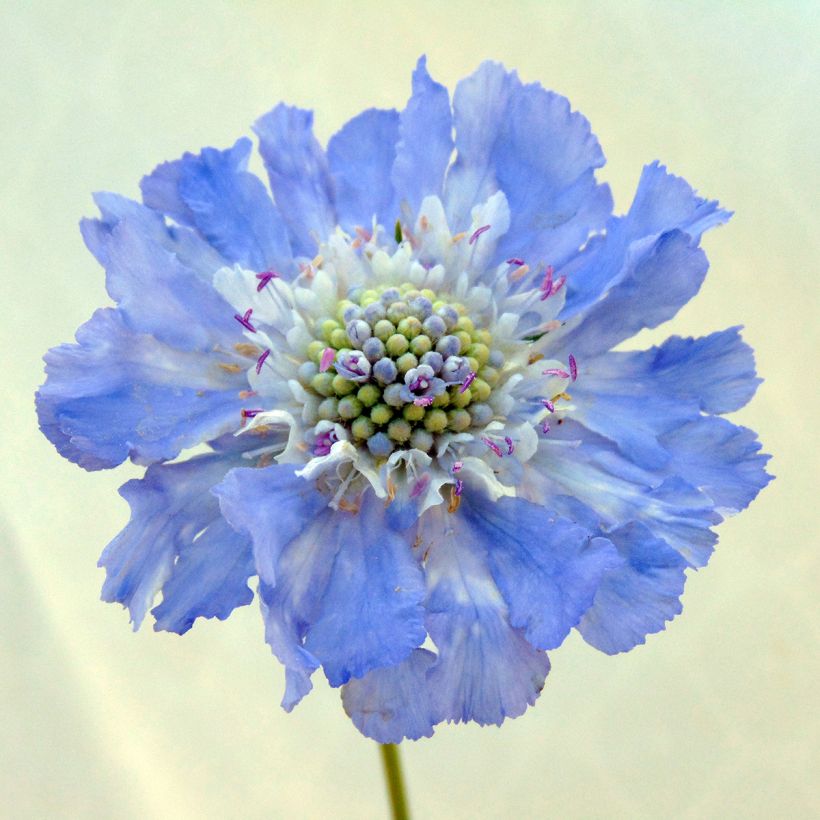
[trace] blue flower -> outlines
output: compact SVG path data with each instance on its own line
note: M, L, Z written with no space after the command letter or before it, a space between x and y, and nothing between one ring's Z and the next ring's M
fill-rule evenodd
M699 238L730 215L656 162L644 168L629 212L613 217L610 190L595 177L605 158L585 119L563 98L488 62L456 86L453 101L420 59L404 111L368 109L345 125L323 149L313 135L311 113L281 104L254 124L270 187L246 169L252 143L243 137L227 150L208 149L159 166L142 181L142 204L110 193L95 196L102 216L82 221L84 241L102 265L115 307L98 310L77 333L77 341L47 353L47 380L36 396L41 428L63 456L89 470L112 468L129 458L148 470L120 490L132 508L131 521L105 550L103 598L126 606L136 629L150 609L157 629L183 633L200 617L224 618L258 594L268 644L287 672L283 706L289 711L310 691L312 675L320 666L358 729L382 743L430 735L442 720L498 724L535 702L549 670L548 654L576 628L588 643L606 653L626 652L678 614L687 570L705 566L716 542L713 526L748 505L769 479L755 434L721 417L748 402L757 387L752 352L735 327L698 338L673 337L651 350L622 351L619 343L671 319L698 291L708 266Z

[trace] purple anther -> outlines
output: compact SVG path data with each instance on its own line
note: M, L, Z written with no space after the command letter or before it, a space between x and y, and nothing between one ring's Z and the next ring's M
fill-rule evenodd
M409 385L409 389L413 392L422 391L427 390L429 386L429 380L422 375L420 375L413 379ZM416 368L417 370L421 368Z
M543 291L547 292L548 296L551 292L552 288L552 280L554 269L551 265L546 268L545 272L540 288Z
M331 429L319 434L314 445L314 455L321 456L329 455L332 445L338 441L335 430Z
M554 295L558 293L566 282L566 276L562 275L555 282L552 286L551 291L551 295Z
M551 412L555 412L555 405L551 400L547 399L542 399L541 401L544 407Z
M543 434L545 434L545 435L549 433L551 428L550 427L549 422L545 420L542 424L541 429Z
M422 396L414 399L413 402L414 406L425 407L430 406L434 400L433 396L428 395L426 396Z
M269 271L261 272L256 274L256 277L259 281L257 288L257 292L261 292L267 285L272 280L276 278L280 278L280 274L271 270Z
M332 348L328 347L323 350L320 362L319 372L326 372L331 365L336 355L336 350Z
M241 416L246 419L253 418L265 410L259 409L241 409Z
M499 458L503 458L503 453L500 447L490 439L486 437L482 437L481 441L495 453Z
M506 264L510 265L521 266L525 264L524 260L520 258L514 257L506 260Z
M419 496L425 491L430 483L430 474L424 474L414 485L411 491L410 496L411 500Z
M453 474L460 472L463 467L463 462L458 460L453 463L451 470Z
M489 224L480 227L472 234L468 242L471 246L478 238L482 234L489 230L491 226Z
M464 393L470 386L474 381L477 375L476 372L471 371L467 376L459 389L459 393Z
M234 317L241 325L251 332L256 332L256 329L251 322L250 319L252 315L253 309L249 308L243 315L235 314Z
M271 349L266 349L259 357L257 361L255 370L256 370L257 375L261 373L261 370L265 361L271 353Z
M571 354L569 354L568 359L568 364L569 364L571 380L574 382L577 380L578 371L577 370L577 363L575 357Z
M543 375L557 376L557 377L566 379L570 377L570 373L558 368L550 368L542 371Z
M507 446L507 454L512 455L515 449L515 445L511 437L507 436L505 438L505 442Z
M463 491L464 485L462 479L456 479L455 486L455 496L461 496Z

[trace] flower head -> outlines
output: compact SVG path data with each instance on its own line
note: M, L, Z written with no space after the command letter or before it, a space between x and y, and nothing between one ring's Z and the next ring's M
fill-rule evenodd
M639 331L668 321L697 291L708 268L699 237L730 215L654 162L643 170L630 211L614 218L609 190L594 175L605 159L586 121L561 97L487 62L458 85L453 100L429 75L423 58L413 74L413 93L403 112L370 109L346 124L323 149L312 135L310 113L281 104L254 125L272 192L245 168L252 143L244 138L227 150L208 149L159 166L142 181L142 204L109 193L96 196L102 217L82 222L83 238L103 266L116 307L101 309L77 332L77 344L59 346L46 355L48 378L36 397L41 427L63 456L90 470L113 467L128 458L147 467L145 477L122 486L133 518L102 554L104 599L125 604L136 629L150 608L158 628L183 633L200 617L223 617L253 599L248 580L256 576L267 641L286 669L285 709L291 709L309 691L316 668L343 691L343 706L361 731L382 742L430 735L439 721L501 722L521 714L538 696L550 666L546 655L574 628L593 646L609 654L629 650L678 614L686 569L705 565L716 541L712 528L724 515L744 509L768 480L754 434L720 417L748 402L757 385L751 352L735 328L699 338L672 337L655 349L626 352L612 349ZM205 443L209 453L186 458L186 450Z

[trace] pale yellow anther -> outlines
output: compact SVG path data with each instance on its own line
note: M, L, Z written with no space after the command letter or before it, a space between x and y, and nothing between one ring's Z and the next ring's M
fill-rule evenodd
M530 269L529 265L525 264L518 267L509 274L509 278L514 281L518 281L524 277L528 273Z

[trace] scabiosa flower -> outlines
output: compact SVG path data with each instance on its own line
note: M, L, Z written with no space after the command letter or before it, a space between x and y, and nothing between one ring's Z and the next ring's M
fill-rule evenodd
M245 137L226 150L208 149L159 166L142 181L142 204L109 193L95 196L102 217L81 223L86 244L104 267L114 307L100 309L78 332L76 344L58 346L46 355L48 378L36 397L41 428L63 456L92 471L128 460L147 466L144 478L123 485L132 520L103 552L103 599L126 605L136 629L150 609L157 629L184 633L198 617L224 618L258 592L267 642L286 670L284 709L291 710L309 691L320 666L358 729L382 743L430 735L441 720L498 724L535 702L549 670L548 654L575 628L591 646L610 654L630 650L680 612L686 570L707 564L722 517L745 508L768 480L755 435L720 416L746 404L757 387L752 354L735 327L698 338L672 338L650 350L614 351L625 339L669 320L699 289L708 265L699 238L730 215L655 162L644 168L630 211L615 218L609 189L594 176L605 159L587 121L562 98L489 62L457 85L453 99L429 75L422 57L413 76L412 96L403 111L368 109L345 125L323 150L312 134L312 114L281 104L254 125L271 188L245 169L252 145Z

